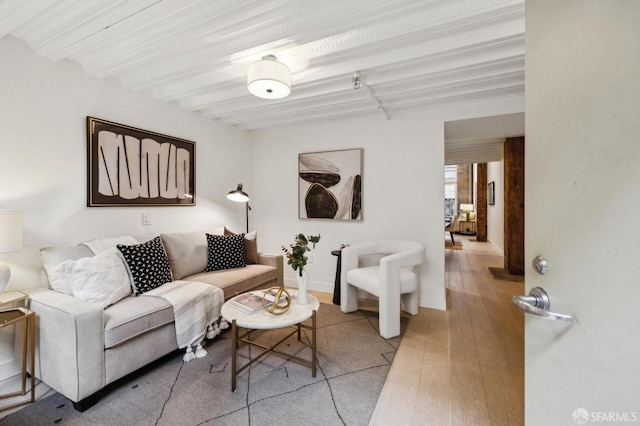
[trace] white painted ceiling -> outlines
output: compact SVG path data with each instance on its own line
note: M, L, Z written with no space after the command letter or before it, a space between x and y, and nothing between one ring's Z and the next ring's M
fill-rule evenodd
M69 60L77 62L87 73L103 79L118 80L124 86L238 128L248 130L334 119L362 119L385 120L385 111L393 118L412 111L524 95L524 0L123 0L0 0L0 37L10 36L25 42L36 54L54 61ZM292 91L289 97L279 100L263 100L250 95L245 84L248 64L272 53L292 70ZM355 91L352 80L356 71L384 109L380 108L364 87Z
M509 137L523 136L525 128L525 113L519 113L509 114L445 122L445 165L450 165L476 163L484 163L503 160L503 150L504 140Z

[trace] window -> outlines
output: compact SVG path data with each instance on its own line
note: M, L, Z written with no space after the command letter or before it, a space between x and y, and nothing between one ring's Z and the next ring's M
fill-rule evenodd
M456 213L457 209L457 201L456 203L457 195L457 166L453 165L454 166L445 166L445 213L445 218L450 218Z

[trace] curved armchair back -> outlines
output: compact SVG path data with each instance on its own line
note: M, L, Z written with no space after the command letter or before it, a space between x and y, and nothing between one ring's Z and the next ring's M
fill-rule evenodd
M423 263L425 259L425 250L422 244L414 241L406 240L385 240L383 241L368 242L346 247L342 251L342 273L346 273L349 270L354 269L359 267L358 260L360 256L373 255L382 255L380 265L414 266Z
M449 225L445 227L445 231L447 231L452 232L457 231L458 226L458 222L459 216L456 214L454 214L451 221Z

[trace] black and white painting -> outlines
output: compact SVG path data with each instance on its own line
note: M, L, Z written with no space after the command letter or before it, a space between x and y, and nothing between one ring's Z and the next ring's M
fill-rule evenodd
M495 183L494 181L490 181L488 185L488 205L495 205Z
M305 153L299 154L299 218L342 220L362 220L362 167L363 149L349 149L345 150Z
M195 142L176 138L87 116L88 134L87 138L88 150L88 206L140 206L195 205Z

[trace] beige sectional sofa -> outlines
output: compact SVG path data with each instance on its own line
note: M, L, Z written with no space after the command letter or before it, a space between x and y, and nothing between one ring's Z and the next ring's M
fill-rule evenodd
M51 278L56 266L67 260L75 261L95 255L88 246L82 245L65 248L43 248L41 253L50 288L39 288L26 291L30 298L30 308L35 311L37 320L36 339L36 377L71 400L76 408L82 411L95 403L99 397L97 393L107 385L159 358L177 349L173 309L170 303L159 297L130 295L105 308L95 303L73 296L73 289L60 288L59 277ZM283 256L257 253L255 238L251 242L249 233L245 242L246 267L205 272L208 254L206 232L197 232L164 234L160 236L170 264L174 280L206 282L223 290L225 299L247 290L283 284ZM155 236L136 237L141 244ZM217 228L212 234L223 234L223 228ZM57 291L50 287L58 287Z

